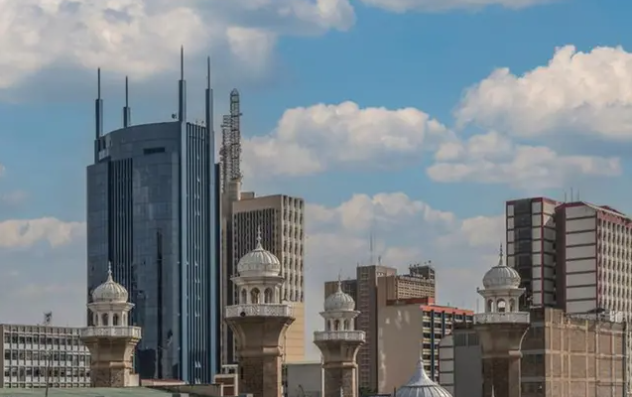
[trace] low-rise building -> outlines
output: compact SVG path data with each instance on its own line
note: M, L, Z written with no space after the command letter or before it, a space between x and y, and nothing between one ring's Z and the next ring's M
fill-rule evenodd
M521 375L521 397L570 397L595 395L600 396L622 396L625 384L625 364L626 340L630 339L626 324L620 316L605 314L567 315L562 310L553 308L535 308L530 311L531 322L522 344ZM468 325L454 330L451 344L448 339L442 343L440 350L440 382L456 397L481 397L483 383L479 342L476 332Z
M60 388L85 387L90 386L90 354L80 339L80 328L42 325L26 325L0 324L0 334L4 340L0 347L3 357L2 364L3 376L0 380L0 388L31 388L46 387L47 382L52 387Z
M450 335L457 323L472 323L473 311L451 307L436 305L433 298L427 298L388 300L386 306L380 308L378 318L378 393L391 393L393 389L406 383L410 374L410 368L414 368L420 358L420 352L425 368L425 374L435 381L439 381L439 343L445 336Z
M323 387L324 380L322 364L319 360L312 362L297 362L284 364L283 373L284 397L322 397L324 385Z

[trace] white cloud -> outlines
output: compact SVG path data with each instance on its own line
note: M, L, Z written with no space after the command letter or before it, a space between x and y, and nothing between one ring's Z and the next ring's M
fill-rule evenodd
M266 0L229 2L184 0L180 1L154 0L22 0L0 2L0 81L0 89L17 85L32 74L55 65L94 69L101 66L113 72L128 73L138 78L146 77L174 68L181 43L186 46L188 54L229 50L235 57L234 65L240 65L250 71L257 71L266 63L274 46L276 34L316 34L332 29L344 30L352 25L355 17L353 9L347 0Z
M405 162L420 158L424 150L431 149L451 135L450 131L422 111L412 108L391 110L384 108L361 108L357 103L347 101L336 105L320 104L308 107L293 108L285 111L276 128L271 134L252 138L244 142L245 173L250 174L262 169L269 175L299 176L322 172L331 167L338 166L371 166L375 168L383 168L401 165Z
M403 13L409 11L431 12L436 11L443 11L455 9L476 9L494 5L512 9L519 9L531 6L555 2L557 0L360 0L364 3L368 5L381 8L392 12Z
M553 57L546 66L537 67L521 76L516 76L507 68L497 69L488 77L468 90L455 114L460 124L472 123L517 135L532 137L556 133L568 135L575 132L592 134L603 139L632 139L632 55L620 47L597 47L588 52L577 51L575 47L569 45L557 49Z
M380 256L382 265L396 267L400 273L406 272L409 264L432 260L437 271L439 302L474 308L476 304L476 287L486 268L496 263L498 245L504 238L503 216L479 216L460 220L452 213L436 209L421 201L412 199L403 192L377 194L373 196L358 193L336 207L310 205L306 207L307 237L305 278L306 298L306 325L308 342L312 332L322 327L322 322L317 313L322 310L324 281L335 280L340 271L344 277L355 277L356 264L368 264L371 255L369 234L371 230L376 238L373 256L375 262Z
M42 313L53 310L53 324L79 326L85 324L86 270L85 266L86 250L84 227L81 222L63 222L54 218L42 218L31 220L11 220L0 222L0 270L5 277L0 277L0 318L6 323L34 324L42 321Z
M581 155L562 155L547 147L514 144L507 138L496 132L491 132L473 136L465 142L453 141L443 144L435 154L437 162L426 170L428 174L433 180L444 182L456 182L467 181L487 183L503 183L519 188L539 189L562 186L568 179L579 176L617 176L621 174L621 166L619 158Z
M10 220L0 221L0 248L28 248L39 242L46 242L52 248L68 244L77 239L85 235L85 223L79 222L64 222L56 218L48 217L46 218L24 220Z

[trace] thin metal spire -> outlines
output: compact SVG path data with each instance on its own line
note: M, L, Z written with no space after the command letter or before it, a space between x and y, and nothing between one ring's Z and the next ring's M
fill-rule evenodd
M178 109L178 120L182 123L186 123L186 83L184 77L184 46L181 46L180 59L180 71L179 92L179 96L178 100L179 104Z
M125 78L125 105L123 109L123 124L124 128L127 128L131 123L131 109L129 105L129 80L127 75Z
M262 248L262 238L261 225L259 225L257 231L257 239L256 237L257 244L257 248Z
M211 61L210 57L211 56L207 57L207 87L210 91L211 87Z
M180 72L181 80L184 80L184 47L185 46L181 45L180 58Z
M504 244L500 243L499 256L498 266L502 266L503 264L503 260L504 256L503 251L503 245Z
M95 162L98 161L99 154L100 148L99 143L99 139L103 134L103 101L101 95L101 68L97 68L97 98L95 101L95 143L94 152Z

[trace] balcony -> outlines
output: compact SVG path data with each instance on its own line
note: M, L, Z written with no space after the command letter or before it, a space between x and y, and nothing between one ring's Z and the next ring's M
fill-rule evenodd
M247 304L243 305L235 305L226 307L226 311L225 318L250 317L254 316L263 317L294 317L292 305L284 304Z
M96 326L92 327L89 327L82 329L80 334L82 338L89 337L103 337L126 338L133 338L140 339L142 336L142 331L140 327L130 326Z
M475 324L504 324L530 324L530 312L505 312L503 313L485 313L475 314L473 319Z
M334 340L339 341L365 341L365 331L353 330L355 331L318 331L314 332L314 341L325 341Z

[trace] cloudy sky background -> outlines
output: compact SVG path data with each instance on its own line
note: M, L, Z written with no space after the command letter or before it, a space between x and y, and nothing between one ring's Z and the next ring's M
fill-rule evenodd
M626 16L632 11L632 4L613 0L355 0L182 0L0 0L0 271L0 322L38 323L44 311L53 310L55 324L83 325L85 310L85 168L91 160L96 67L103 67L106 131L121 126L124 76L130 75L133 123L167 120L176 108L179 46L185 45L190 119L203 118L204 58L211 55L218 116L227 110L229 90L237 86L242 94L245 185L261 194L282 192L304 197L308 203L306 276L308 335L320 325L317 313L322 304L322 283L341 271L344 276L353 276L356 264L369 262L369 235L372 229L382 263L404 270L408 264L432 259L438 273L439 303L476 308L476 286L486 267L493 266L503 234L504 200L531 195L546 195L561 200L571 188L586 200L630 212L629 166L632 149L632 37Z

